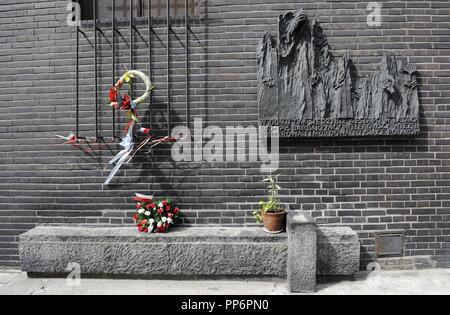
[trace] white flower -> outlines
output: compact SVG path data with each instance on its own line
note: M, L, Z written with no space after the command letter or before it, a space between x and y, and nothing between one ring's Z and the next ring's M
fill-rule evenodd
M163 223L162 222L158 222L157 226L158 228L163 226Z
M151 226L152 224L152 227L155 222L155 220L154 219L150 219L149 222Z
M154 228L153 224L152 226L151 224L148 228L148 232L149 234L152 233L152 232Z
M167 218L166 217L162 217L162 223L166 223L167 222Z
M167 222L168 224L172 224L173 223L173 219L169 218L168 217Z
M140 214L144 214L145 212L145 210L143 209L139 209L138 213Z
M150 213L152 212L149 211L145 212L145 214L146 216L150 216L152 214Z
M163 208L164 207L162 202L159 202L158 204L158 208Z

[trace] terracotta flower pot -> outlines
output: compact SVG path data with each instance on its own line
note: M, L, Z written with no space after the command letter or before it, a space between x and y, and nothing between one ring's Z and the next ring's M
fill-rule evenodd
M285 230L286 212L286 211L283 210L283 212L277 213L267 213L263 214L263 220L266 233L267 232L272 234L276 234L281 233Z

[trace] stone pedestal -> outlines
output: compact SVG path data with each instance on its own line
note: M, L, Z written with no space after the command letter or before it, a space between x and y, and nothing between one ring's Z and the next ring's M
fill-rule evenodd
M314 292L316 284L316 272L317 250L317 228L315 220L312 218L302 214L290 213L288 219L288 286L291 292Z
M338 227L332 228L322 227L317 230L318 241L317 262L317 274L323 276L351 276L359 271L360 267L360 244L358 234L349 227Z

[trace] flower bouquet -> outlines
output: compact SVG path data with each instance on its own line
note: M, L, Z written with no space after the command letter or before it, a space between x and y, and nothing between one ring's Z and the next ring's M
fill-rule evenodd
M169 199L155 199L151 196L136 194L136 196L132 199L137 202L136 209L137 207L137 212L133 218L138 228L139 232L144 233L167 233L172 226L176 223L181 216L181 211L173 205L173 200Z

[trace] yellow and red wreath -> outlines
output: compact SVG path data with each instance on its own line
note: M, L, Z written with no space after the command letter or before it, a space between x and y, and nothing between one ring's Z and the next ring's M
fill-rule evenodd
M131 119L136 122L140 122L137 113L137 106L145 102L149 97L154 89L154 87L149 77L142 72L137 70L131 70L126 72L110 90L109 94L110 102L111 107L127 111L130 118ZM122 87L126 84L131 85L133 81L136 77L141 79L146 85L146 90L144 94L138 98L134 100L126 93L121 97L120 97L119 93Z

